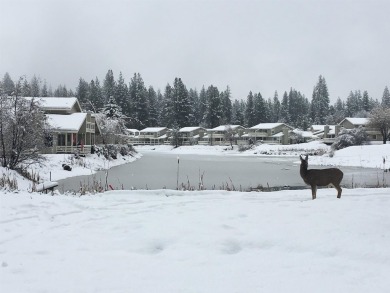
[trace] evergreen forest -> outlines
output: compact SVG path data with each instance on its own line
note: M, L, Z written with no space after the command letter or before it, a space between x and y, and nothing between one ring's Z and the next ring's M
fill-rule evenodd
M229 86L224 89L218 89L215 85L204 86L200 89L188 88L181 78L175 78L172 83L168 83L162 90L146 85L140 73L135 73L129 81L125 81L121 71L116 78L112 70L108 70L102 82L97 77L89 81L79 78L78 86L73 90L61 85L54 89L35 75L29 81L26 77L22 77L15 82L7 72L0 82L1 95L15 95L33 97L77 97L84 111L91 111L95 113L104 113L109 117L116 117L123 120L127 128L142 129L148 127L166 127L175 129L190 126L199 126L210 128L228 124L249 127L262 123L282 122L301 129L306 130L311 124L336 124L346 117L368 117L370 111L378 106L390 107L390 94L387 85L384 90L381 99L373 99L367 91L352 90L347 97L338 97L335 103L331 104L325 77L319 76L317 83L313 87L312 97L307 97L298 90L291 88L279 94L276 90L273 97L263 97L261 93L249 91L247 97L243 99L233 99ZM15 83L21 84L20 88L16 90Z

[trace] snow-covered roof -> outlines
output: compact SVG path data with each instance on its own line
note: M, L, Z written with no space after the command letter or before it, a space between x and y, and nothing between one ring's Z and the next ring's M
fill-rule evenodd
M77 132L81 129L80 128L86 119L87 115L87 113L73 113L68 115L54 114L48 114L46 115L48 123L53 130L62 131Z
M326 125L312 125L311 128L314 134L323 132L325 128L325 126L328 126ZM329 127L329 131L334 131L335 129L335 125L328 125Z
M81 108L76 97L34 97L36 98L31 97L27 97L25 98L29 100L33 99L40 102L41 107L45 110L70 110L76 104L78 104L81 112Z
M202 127L198 127L200 126L196 127L185 127L180 129L179 132L190 132L198 129L202 129Z
M280 133L277 133L271 136L277 138L279 137L282 137L284 135L283 132L278 132Z
M298 134L302 136L302 137L309 138L316 137L316 135L309 131L305 131L298 129L294 129L292 132L296 134Z
M140 131L140 133L149 132L158 132L163 130L167 128L165 127L148 127Z
M369 121L369 119L367 118L354 118L348 117L344 119L340 124L345 120L347 120L354 125L366 125Z
M212 129L209 130L214 131L225 131L227 127L229 127L233 130L237 129L237 128L242 126L239 125L221 125Z
M261 123L259 124L254 126L249 129L271 129L275 128L284 124L285 123Z

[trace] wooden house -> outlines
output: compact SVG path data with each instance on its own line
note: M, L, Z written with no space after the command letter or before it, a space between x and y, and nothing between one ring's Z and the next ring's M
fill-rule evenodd
M81 107L76 97L40 97L38 98L25 98L36 100L46 115L48 128L47 130L48 134L46 138L44 153L73 153L78 152L82 154L86 154L91 152L91 146L95 144L96 140L96 136L100 135L100 131L94 117L89 113L82 113Z
M231 140L227 139L228 133L230 131L233 136L233 143L237 145L237 142L244 133L245 129L243 126L239 125L222 125L217 127L210 129L207 130L207 134L202 137L199 141L199 144L208 145L231 145Z
M166 127L148 127L139 131L138 139L134 140L134 144L135 144L158 145L166 143L167 140L168 142L168 133L169 129Z
M261 123L247 129L246 134L241 138L248 143L256 143L261 142L259 143L278 144L289 144L290 142L289 136L289 132L293 130L294 128L284 123Z
M361 127L365 130L369 138L369 140L374 141L383 141L383 137L379 130L380 129L376 129L367 127L369 120L368 118L354 118L348 117L344 119L343 119L339 124L341 128L349 129L353 129Z
M179 130L179 135L180 145L189 145L198 144L198 141L202 138L203 138L206 133L207 135L207 131L205 128L201 127L184 127Z

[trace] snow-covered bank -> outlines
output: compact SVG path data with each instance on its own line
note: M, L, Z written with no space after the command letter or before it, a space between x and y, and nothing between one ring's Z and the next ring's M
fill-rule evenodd
M76 159L73 154L52 154L44 155L45 161L40 165L36 164L29 167L28 171L35 174L35 177L39 176L41 182L48 181L55 181L71 177L94 174L100 170L106 170L116 166L132 162L140 158L142 155L134 152L131 157L130 155L124 156L118 154L116 160L112 159L108 160L101 156L94 154L89 155ZM14 171L0 167L0 175L5 174L11 178L15 178L17 180L19 189L24 190L32 190L32 182L24 178ZM72 169L70 172L63 169L62 164L68 164Z
M317 200L311 201L310 190L272 192L268 193L247 193L216 191L186 192L167 190L143 191L116 191L93 196L74 197L68 196L50 196L25 193L0 195L0 282L2 292L160 292L215 292L344 292L388 292L390 285L390 236L389 227L390 189L344 189L342 199L336 199L334 189L320 189Z

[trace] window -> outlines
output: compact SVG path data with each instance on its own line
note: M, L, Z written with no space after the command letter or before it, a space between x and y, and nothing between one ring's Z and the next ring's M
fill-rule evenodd
M58 146L65 146L65 134L58 134Z

